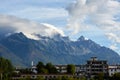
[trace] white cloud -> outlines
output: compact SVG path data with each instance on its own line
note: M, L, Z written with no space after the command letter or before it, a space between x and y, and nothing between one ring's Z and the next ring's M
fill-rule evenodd
M20 17L34 20L38 20L43 19L41 20L48 19L62 18L69 16L68 15L67 11L63 8L56 8L42 7L27 7L27 8L19 10L17 10L8 14L18 16Z
M110 46L110 49L115 50L117 50L118 49L117 44L114 44Z
M34 34L39 34L45 36L52 36L56 34L57 32L57 34L61 34L63 36L64 35L63 31L59 29L54 27L54 26L46 24L41 24L31 21L23 19L18 18L13 16L1 15L0 16L0 28L5 31L11 33L18 32L23 32L27 37L37 39L39 38L33 35ZM7 31L8 29L13 29L8 31Z
M45 31L49 33L53 33L50 35L57 34L58 32L63 36L64 36L64 32L61 30L50 24L44 23L40 23L43 25L48 27Z
M67 9L69 13L70 17L68 20L68 23L67 28L69 28L69 31L73 34L77 34L77 33L82 31L82 30L86 29L86 31L92 28L90 27L92 26L96 27L103 31L104 35L106 35L108 38L109 39L113 42L115 42L112 44L116 43L120 43L120 35L119 37L120 31L120 15L119 17L120 11L120 2L116 0L76 0L76 2L71 5ZM95 28L94 30L96 30Z
M115 27L120 26L120 23L115 21L116 18L114 17L120 13L120 2L113 0L100 0L102 1L96 0L77 0L76 3L75 2L72 6L71 5L68 9L70 16L70 18L68 22L69 22L69 26L67 27L72 28L74 27L76 29L72 30L77 33L77 32L81 31L80 30L83 26L85 27L87 25L91 25L91 24L95 26L95 25L103 28L104 27L110 27L108 26L112 27L110 26L114 27L113 26ZM87 21L90 24L86 24Z
M120 36L116 34L112 33L106 33L106 36L115 43L115 42L120 43Z

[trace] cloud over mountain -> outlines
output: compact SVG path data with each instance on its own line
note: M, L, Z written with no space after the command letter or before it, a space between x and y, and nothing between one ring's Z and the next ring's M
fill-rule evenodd
M0 15L0 32L6 35L9 33L22 32L28 37L31 38L38 39L38 37L33 34L39 34L45 36L54 36L56 34L61 34L63 36L64 35L63 31L57 28L52 25L44 23L42 23L42 24L31 21L25 19L21 19L14 16L2 15Z
M68 21L68 26L66 27L70 29L69 30L73 33L71 34L75 34L83 30L84 29L90 29L92 25L93 26L98 28L104 32L104 36L105 34L108 38L109 39L115 43L120 43L119 40L120 42L120 35L119 37L120 31L119 33L120 29L120 15L119 17L120 11L120 2L117 0L78 0L66 9L68 10L68 11L70 15L70 17ZM114 37L114 41L113 39ZM114 35L111 35L112 34ZM115 38L116 37L118 38Z

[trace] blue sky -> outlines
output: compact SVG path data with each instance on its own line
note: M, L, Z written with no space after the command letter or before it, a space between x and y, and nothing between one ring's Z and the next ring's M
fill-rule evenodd
M66 10L65 9L67 6L68 5L73 2L72 1L72 0L67 1L65 0L35 0L37 1L33 0L21 0L23 1L19 0L5 0L1 2L0 5L0 13L3 14L12 15L22 18L24 18L39 22L42 23L40 22L45 22L50 23L56 25L61 25L65 24L66 20L66 18L68 15Z
M40 23L46 23L51 24L62 30L66 36L70 36L70 38L74 40L78 38L82 35L93 40L99 44L110 48L120 53L120 45L119 47L120 41L120 35L119 37L120 31L119 33L120 27L120 14L119 16L120 10L120 0L2 0L0 4L0 14L3 15L10 15L15 16L18 18L26 19Z

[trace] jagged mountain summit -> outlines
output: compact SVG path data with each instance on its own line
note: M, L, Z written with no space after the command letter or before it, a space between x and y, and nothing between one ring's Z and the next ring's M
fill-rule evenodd
M7 58L11 60L15 66L30 66L30 64L33 60L36 64L39 61L41 61L45 63L50 62L51 62L54 64L71 64L69 63L76 64L82 64L86 62L86 60L93 56L95 56L101 59L109 60L107 61L111 64L115 64L120 62L120 56L114 51L110 49L95 43L95 42L89 39L85 39L84 36L81 36L77 41L73 41L69 39L69 37L62 36L58 34L51 38L52 37L48 37L39 35L36 36L39 36L40 40L36 40L27 38L22 32L20 33L15 33L11 35L5 37L1 39L0 40L0 56Z

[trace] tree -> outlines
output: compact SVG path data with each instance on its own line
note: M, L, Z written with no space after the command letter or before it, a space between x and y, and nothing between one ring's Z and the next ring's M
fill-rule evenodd
M37 72L40 73L47 73L48 72L45 68L45 66L42 62L38 62L37 67L36 65L37 69Z
M47 69L49 73L57 73L57 70L52 63L47 63L46 65L46 69Z
M96 75L97 80L104 80L104 73L98 73L97 77Z
M48 74L54 73L58 73L57 70L52 63L47 63L45 66L42 62L38 62L38 63L36 67L38 68L36 69L38 73L50 73Z
M116 73L111 77L112 79L110 80L120 80L120 73Z
M74 74L75 72L75 65L71 64L68 64L67 67L67 73L70 74Z
M32 74L33 72L32 73L31 69L27 68L23 69L20 69L20 72L24 74Z
M8 59L0 58L0 72L1 76L0 74L1 78L2 79L8 79L13 70L13 66L9 60Z

